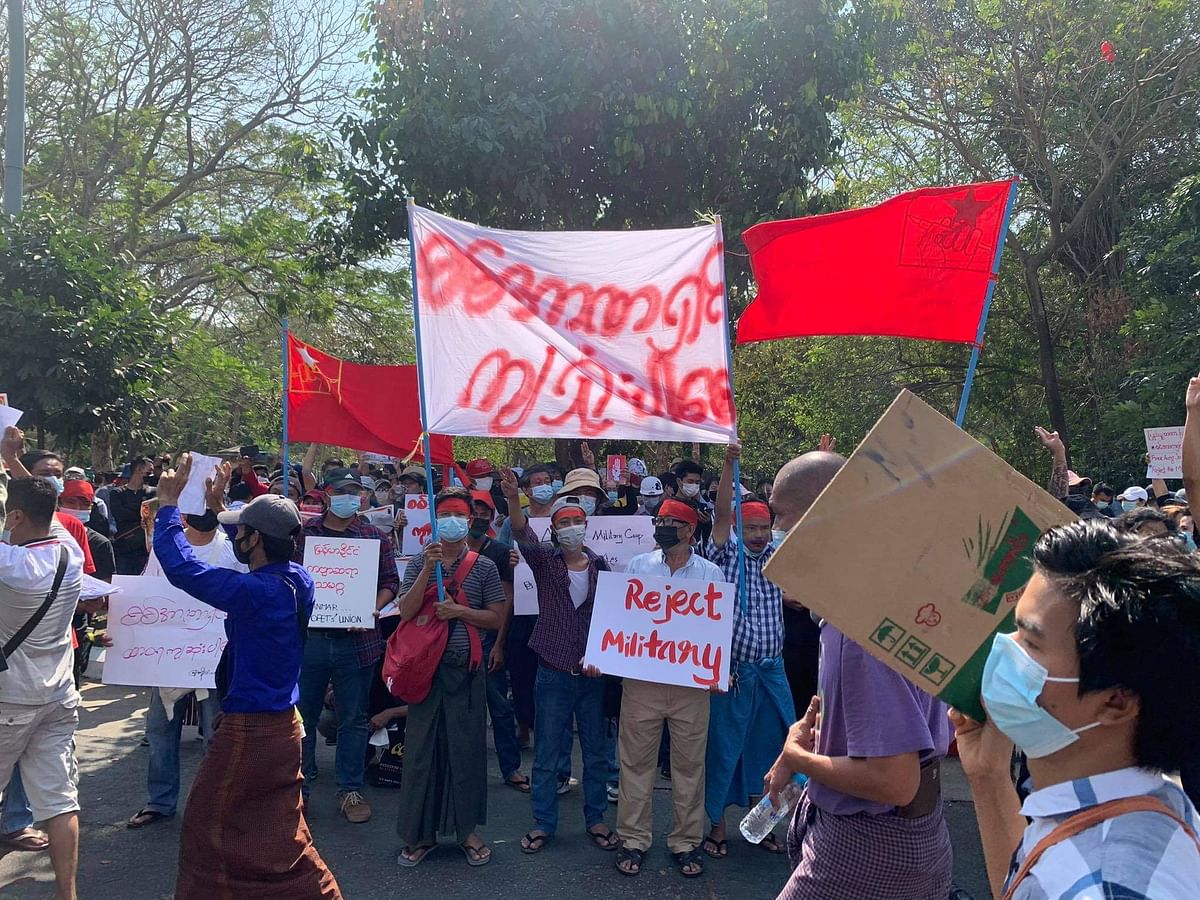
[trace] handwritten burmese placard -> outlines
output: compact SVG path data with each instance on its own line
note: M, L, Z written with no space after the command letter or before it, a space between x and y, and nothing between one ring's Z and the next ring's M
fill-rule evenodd
M375 623L374 614L377 595L380 543L377 539L362 539L306 536L305 541L304 565L313 578L315 585L315 600L310 626L320 628L372 628Z

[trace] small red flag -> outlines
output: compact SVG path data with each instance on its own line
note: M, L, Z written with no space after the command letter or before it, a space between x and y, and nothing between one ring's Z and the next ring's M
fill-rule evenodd
M288 334L288 363L289 381L287 399L289 441L314 442L404 458L415 452L414 460L424 460L416 366L373 366L350 363L331 356ZM453 441L449 436L431 435L431 463L453 463Z
M737 343L817 335L878 335L973 343L993 270L1013 180L940 188L926 188L899 195L875 206L798 219L763 223L743 232L759 291L739 321Z

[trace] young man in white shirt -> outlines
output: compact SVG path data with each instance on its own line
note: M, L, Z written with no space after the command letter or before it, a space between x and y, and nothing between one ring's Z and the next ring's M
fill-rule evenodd
M45 821L58 900L75 900L79 841L77 775L73 746L80 697L74 686L70 624L78 602L83 572L83 553L54 519L58 492L49 480L42 478L17 479L8 486L6 543L0 543L0 643L8 644L36 615L59 582L56 595L32 630L7 656L7 670L0 675L0 784L7 784L13 766L19 762L35 821Z
M984 726L952 710L963 767L971 786L993 894L1005 900L1120 897L1126 900L1180 900L1196 896L1200 882L1200 847L1197 812L1179 787L1165 776L1192 757L1200 737L1200 589L1200 561L1175 542L1118 532L1105 518L1054 528L1034 548L1035 571L1016 607L1016 634L996 636L985 667L982 694L989 720ZM1013 742L1026 753L1034 790L1021 806L1009 774Z

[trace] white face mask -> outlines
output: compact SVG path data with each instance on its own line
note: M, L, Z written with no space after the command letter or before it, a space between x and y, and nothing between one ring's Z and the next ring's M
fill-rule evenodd
M680 487L680 492L682 496L689 498L693 498L699 495L700 491L700 485L695 483L683 483Z
M76 519L81 522L86 523L91 517L91 510L81 510L69 508L61 508L59 511Z
M586 525L573 525L556 529L556 534L559 544L566 549L571 550L577 550L583 546L586 533Z
M475 489L481 491L490 492L494 482L494 478L489 476L490 477L479 478L475 480Z

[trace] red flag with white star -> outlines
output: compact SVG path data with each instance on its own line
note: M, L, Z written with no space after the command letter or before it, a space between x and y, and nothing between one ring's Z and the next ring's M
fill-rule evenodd
M289 380L287 398L289 441L313 442L404 458L424 461L416 366L374 366L351 363L331 356L288 334L288 364ZM452 437L431 434L431 463L454 463Z
M925 188L896 196L878 205L799 219L762 223L743 233L759 291L739 321L737 343L817 335L876 335L974 343L988 287L993 278L1013 180L939 188Z

